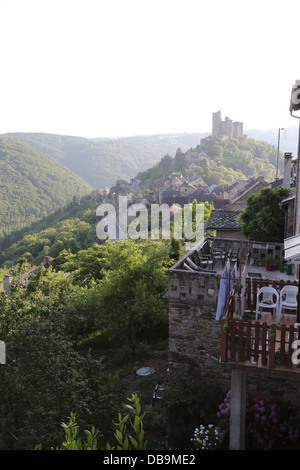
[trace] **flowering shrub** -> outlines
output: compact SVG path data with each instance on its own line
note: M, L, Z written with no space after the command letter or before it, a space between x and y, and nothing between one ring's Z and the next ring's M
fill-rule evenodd
M213 425L211 424L206 427L204 425L200 425L200 427L195 429L194 436L191 440L193 442L195 449L200 450L212 450L216 448L218 444L219 436L219 430Z
M299 441L300 437L300 417L298 408L288 401L276 401L269 403L264 399L257 397L247 401L246 420L246 446L250 448L263 449L265 450L282 448ZM220 425L229 423L230 418L231 396L231 391L229 391L224 400L218 407L217 416L220 421Z
M231 397L231 390L229 390L223 402L219 406L219 411L217 412L217 416L220 420L220 424L223 425L228 423L230 418Z
M249 440L256 447L264 449L272 449L286 446L299 440L300 434L300 417L297 408L289 402L275 402L271 404L260 398L256 397L252 402L248 408L247 417L247 425L246 432Z

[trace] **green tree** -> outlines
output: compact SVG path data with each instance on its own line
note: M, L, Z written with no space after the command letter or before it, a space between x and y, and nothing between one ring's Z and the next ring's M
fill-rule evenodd
M28 319L19 320L18 327L6 337L7 364L0 369L0 389L1 399L0 416L0 448L9 450L26 449L33 448L37 442L42 442L47 449L54 443L61 442L61 433L58 433L57 424L72 409L86 425L91 425L91 420L102 428L106 433L110 428L110 414L116 405L111 389L107 390L100 380L102 368L102 361L92 359L89 355L84 356L77 352L65 333L61 321L57 318L47 319L43 317L38 320Z
M104 329L112 340L116 340L120 343L129 345L134 353L138 342L146 338L149 334L153 336L158 332L166 332L168 323L168 315L167 306L163 298L167 288L167 268L169 264L169 246L160 242L143 241L136 243L131 240L124 240L117 243L108 243L107 269L97 288L100 293L100 311L98 321L98 328Z
M89 285L94 280L101 280L103 277L103 271L107 264L106 260L107 256L107 246L96 244L89 248L82 250L75 254L69 252L65 250L54 260L53 264L55 269L59 269L73 273L72 279L75 283L83 285Z
M283 188L276 189L268 188L264 188L257 194L253 194L248 197L246 209L240 214L239 218L243 225L242 230L243 233L248 239L260 241L279 242L283 242L284 236L285 217L284 212L280 209L279 204L282 200L290 194L290 190Z

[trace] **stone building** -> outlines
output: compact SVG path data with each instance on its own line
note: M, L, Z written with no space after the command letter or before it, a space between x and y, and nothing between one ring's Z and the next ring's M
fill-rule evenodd
M246 238L242 232L242 223L238 219L240 212L231 211L223 210L212 211L212 212L208 221L205 228L209 231L216 231L216 237L220 238L233 239L246 240Z
M199 262L200 245L183 256L169 271L169 280L168 291L164 298L169 302L169 364L171 377L173 371L188 371L193 372L204 379L208 378L216 381L223 391L227 392L231 386L232 371L242 369L242 364L233 362L230 367L220 363L221 347L222 323L216 317L220 284L220 279L224 271L221 265L217 265L211 270L206 271L194 269ZM280 375L276 369L265 369L254 366L249 369L248 386L249 395L260 395L266 398L280 398L290 400L300 406L299 392L300 386L298 376L294 381L292 376ZM222 243L226 250L234 246L240 246L244 256L249 249L254 260L253 266L248 266L249 270L258 271L259 267L260 256L264 256L266 250L283 253L283 244L266 244L266 247L258 247L257 242L223 239L214 239L218 244ZM285 277L284 273L279 275Z
M233 121L226 116L223 122L221 115L221 110L213 113L212 118L212 136L221 139L230 137L238 139L247 137L243 133L243 122Z
M252 194L258 194L263 189L270 185L265 181L263 176L259 176L258 178L251 178L244 182L243 186L239 188L239 189L233 196L230 200L229 204L226 206L226 210L229 211L241 212L246 208L247 204L247 198Z

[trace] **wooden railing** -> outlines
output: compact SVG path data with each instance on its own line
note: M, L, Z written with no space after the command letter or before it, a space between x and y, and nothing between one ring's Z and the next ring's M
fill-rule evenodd
M228 320L224 320L222 325L221 354L220 363L226 363L230 361L241 362L248 362L252 366L274 368L283 367L293 369L293 372L300 372L300 365L296 364L300 361L300 349L298 355L297 350L298 346L293 342L300 339L300 328L293 325L289 326L282 324L273 324L261 323L258 321Z
M287 285L293 285L298 286L298 281L272 280L266 279L250 278L246 278L246 283L245 296L242 303L238 293L237 295L235 286L233 287L233 291L229 294L226 306L224 312L224 316L228 319L232 319L237 311L237 300L239 299L240 303L239 308L243 307L245 311L246 310L251 310L254 312L256 311L257 293L261 287L271 286L277 290L278 294L282 288ZM246 313L244 311L242 314Z

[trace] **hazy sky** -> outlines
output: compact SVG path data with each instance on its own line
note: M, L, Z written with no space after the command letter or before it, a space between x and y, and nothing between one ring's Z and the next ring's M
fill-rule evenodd
M0 0L0 23L1 67L0 80L1 94L0 133L13 132L41 132L88 137L102 137L165 133L206 132L211 130L211 116L213 111L222 110L222 115L244 122L244 129L268 129L298 125L298 121L289 115L289 103L292 84L300 78L299 55L299 1L255 0L67 0Z

